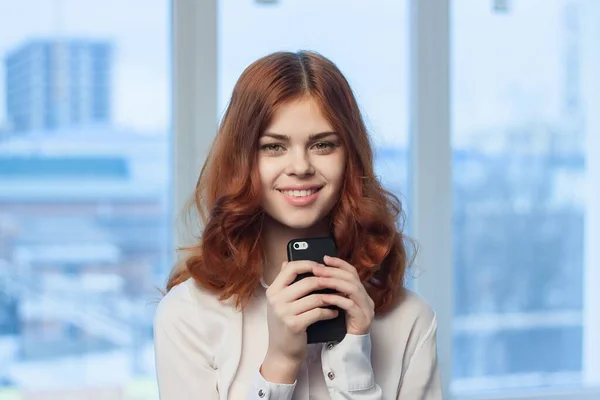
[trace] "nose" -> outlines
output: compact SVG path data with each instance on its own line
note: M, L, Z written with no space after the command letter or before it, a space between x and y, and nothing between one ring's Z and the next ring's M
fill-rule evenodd
M305 151L299 149L296 151L289 153L289 161L286 172L289 175L303 176L310 175L314 173L314 169L311 162L310 158L306 151Z

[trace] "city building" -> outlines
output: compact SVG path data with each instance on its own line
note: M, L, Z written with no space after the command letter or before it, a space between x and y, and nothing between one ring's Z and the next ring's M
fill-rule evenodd
M74 39L66 40L57 40L45 39L26 42L5 55L6 103L9 129L13 132L57 130L64 127L103 124L110 122L111 114L111 84L113 64L113 50L110 42Z

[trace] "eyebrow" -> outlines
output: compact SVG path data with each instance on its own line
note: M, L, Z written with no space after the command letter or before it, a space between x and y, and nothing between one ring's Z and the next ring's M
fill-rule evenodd
M334 135L338 136L337 135L337 133L332 131L326 131L324 132L317 133L309 135L309 140L314 141L312 140L317 140L325 138ZM280 134L271 132L266 132L262 135L264 136L273 138L277 140L285 141L289 141L290 137L287 135Z

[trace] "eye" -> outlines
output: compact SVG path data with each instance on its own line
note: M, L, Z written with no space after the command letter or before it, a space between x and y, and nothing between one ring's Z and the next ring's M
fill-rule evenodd
M284 150L284 148L281 144L277 143L269 143L261 146L260 147L260 151L265 151L269 153L276 153L280 152Z
M338 146L334 143L330 142L318 142L313 145L314 148L319 152L323 153L327 153L332 151Z

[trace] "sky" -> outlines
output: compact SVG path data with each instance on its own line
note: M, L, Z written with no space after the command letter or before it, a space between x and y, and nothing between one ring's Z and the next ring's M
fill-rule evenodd
M264 5L252 0L221 0L219 4L219 109L223 110L235 81L246 66L256 58L275 50L314 49L331 58L347 76L354 90L376 142L403 146L408 142L409 39L407 1L391 0L279 0L277 4ZM511 1L508 13L494 13L491 1L473 0L456 0L452 2L451 39L452 118L455 134L531 120L551 121L560 116L564 91L564 7L568 0L541 0ZM170 13L168 0L106 0L102 2L87 0L0 0L0 57L29 38L55 36L103 38L114 42L116 50L113 107L114 120L119 125L140 130L166 130L170 120ZM0 123L5 120L4 79L0 83ZM578 0L574 4L587 3L594 0ZM0 76L4 76L4 67L0 63Z
M53 37L78 37L109 40L115 43L115 67L113 81L113 119L118 125L143 130L164 130L168 125L170 118L169 50L170 30L168 1L162 0L105 0L101 1L81 0L0 0L0 77L0 124L6 120L4 69L4 54L32 38Z

